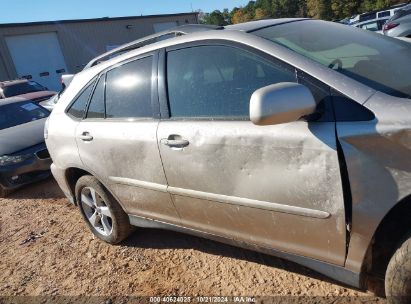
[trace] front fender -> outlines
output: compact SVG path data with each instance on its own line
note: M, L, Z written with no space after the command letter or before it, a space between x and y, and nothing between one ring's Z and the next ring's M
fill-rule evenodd
M356 272L361 272L366 254L368 248L379 225L392 208L411 193L411 100L395 98L382 93L377 93L364 105L374 112L376 117L373 121L357 122L337 122L337 134L345 157L352 197L352 227L349 247L345 267L350 270Z

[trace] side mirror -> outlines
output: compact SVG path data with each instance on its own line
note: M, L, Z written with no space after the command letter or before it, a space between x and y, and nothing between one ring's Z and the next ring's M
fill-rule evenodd
M69 86L69 85L73 79L75 75L73 74L65 74L61 76L62 89L64 90L65 88Z
M312 114L315 110L317 105L313 96L309 89L301 84L284 82L267 86L257 90L253 94L250 101L250 120L256 125L272 125L296 121L297 120L306 115Z

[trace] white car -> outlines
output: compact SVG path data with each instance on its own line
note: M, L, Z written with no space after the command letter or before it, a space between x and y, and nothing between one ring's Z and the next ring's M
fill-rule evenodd
M376 19L360 22L354 25L355 27L360 28L371 31L381 34L383 34L383 27L386 22L387 22L388 18L384 18L382 19Z

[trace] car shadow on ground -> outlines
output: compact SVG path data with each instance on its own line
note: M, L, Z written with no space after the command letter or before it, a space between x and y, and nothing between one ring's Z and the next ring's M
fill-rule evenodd
M58 186L56 181L51 176L45 180L31 184L25 186L13 192L7 196L7 199L60 199L65 198L65 196Z
M249 250L202 238L168 230L143 228L139 228L136 232L121 245L147 249L192 249L200 251L204 253L232 258L259 264L291 272L305 276L352 289L359 290L336 281L298 264L279 258L254 251Z

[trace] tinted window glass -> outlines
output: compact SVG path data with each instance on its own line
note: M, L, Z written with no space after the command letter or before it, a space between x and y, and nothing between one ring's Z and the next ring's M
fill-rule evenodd
M105 84L105 75L104 75L102 76L101 76L94 91L93 95L90 101L90 103L87 114L87 118L104 118L105 116L104 94Z
M390 16L390 11L384 11L386 12L382 12L378 13L378 17L380 18Z
M89 98L93 88L95 81L92 82L92 83L88 85L86 89L79 95L68 111L68 113L74 117L79 118L83 118L85 109Z
M253 33L296 52L330 68L335 68L335 62L339 63L337 71L362 83L377 90L394 96L411 98L411 60L411 44L403 41L382 35L376 35L372 33L336 23L314 20L306 20L304 21L292 22L255 31ZM386 63L389 57L389 64Z
M317 104L316 111L312 114L305 117L306 121L332 122L335 120L334 113L332 105L332 101L330 93L330 87L325 85L321 82L306 73L299 71L298 74L298 82L303 85L307 87L311 92Z
M362 105L348 98L337 92L333 92L333 99L336 121L369 121L374 119L375 117L373 113Z
M0 130L12 127L48 117L50 113L45 109L34 103L25 101L23 102L19 102L0 105Z
M28 81L28 82L17 83L15 84L3 87L3 94L4 94L6 98L29 93L41 91L45 91L47 89L36 82L32 81Z
M294 70L287 70L274 63L247 51L232 47L222 46L201 46L169 52L167 56L167 72L170 114L175 117L230 117L249 118L249 100L254 91L265 86L279 82L296 81Z
M152 117L151 100L151 86L152 64L152 57L148 57L143 59L137 60L123 65L107 72L106 85L106 116L109 118L146 117Z
M380 30L378 24L378 22L376 21L374 22L373 22L361 25L361 28L372 31L376 31Z

